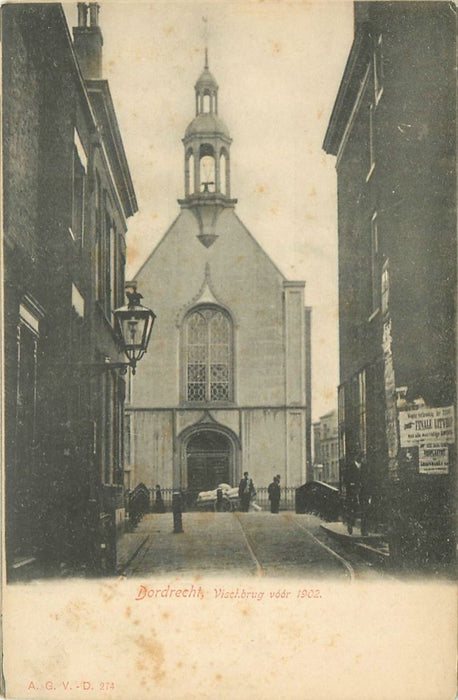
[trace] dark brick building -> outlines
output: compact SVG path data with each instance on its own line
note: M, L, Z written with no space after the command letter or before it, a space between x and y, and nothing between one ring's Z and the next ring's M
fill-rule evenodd
M419 445L404 450L399 429L399 411L409 407L456 407L455 342L456 258L455 173L455 7L449 2L355 2L355 36L324 141L324 151L337 157L338 201L340 364L339 413L341 470L361 451L369 464L374 518L379 525L386 522L393 536L393 549L415 551L424 563L448 559L453 549L451 521L455 456L453 443L444 444L448 462L440 474L419 469Z
M79 21L72 42L61 4L5 4L2 9L3 135L3 168L5 421L6 551L9 577L17 577L30 562L42 560L49 565L102 569L113 564L112 527L122 528L123 512L123 428L124 379L116 372L100 370L103 361L124 359L113 329L112 310L124 303L124 281L126 221L138 208L107 81L101 78L102 36L98 23L98 5L78 3Z

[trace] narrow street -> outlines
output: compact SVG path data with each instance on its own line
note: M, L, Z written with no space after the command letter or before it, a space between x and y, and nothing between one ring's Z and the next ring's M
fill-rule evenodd
M199 575L241 575L246 576L334 578L340 580L379 578L385 576L355 554L349 552L330 539L320 527L322 521L314 515L300 515L290 512L283 512L276 516L267 512L255 513L211 513L188 512L183 514L183 533L173 534L172 513L146 515L135 530L138 547L135 555L120 568L120 573L128 577L141 576L146 574L157 575L186 572Z

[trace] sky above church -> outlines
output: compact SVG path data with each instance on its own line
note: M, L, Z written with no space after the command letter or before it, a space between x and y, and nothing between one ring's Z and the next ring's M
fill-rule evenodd
M100 23L104 39L103 55L104 77L108 79L137 196L140 211L129 221L127 278L131 279L179 213L178 199L184 195L184 157L181 139L195 112L194 85L203 68L205 41L209 51L209 66L219 85L219 115L228 126L233 142L231 148L231 195L239 200L236 209L239 217L288 279L306 281L306 304L312 307L312 414L314 420L337 405L338 361L337 248L337 211L335 158L326 155L321 147L353 37L353 11L351 2L304 2L215 0L210 4L188 0L184 2L159 1L155 3L111 0L101 4ZM77 23L76 3L64 5L70 28ZM144 303L154 309L154 299L144 299Z

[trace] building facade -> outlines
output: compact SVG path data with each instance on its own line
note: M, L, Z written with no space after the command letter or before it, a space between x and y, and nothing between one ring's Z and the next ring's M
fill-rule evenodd
M314 475L314 479L339 487L339 466L338 421L337 410L334 410L320 417L319 421L313 423L314 447L314 459L313 463Z
M104 371L105 360L124 360L113 327L112 310L124 303L124 278L126 221L138 208L107 81L101 77L102 42L97 3L78 4L79 19L72 42L61 4L49 4L9 4L2 6L3 136L2 154L3 184L4 326L6 535L7 571L12 578L36 560L59 566L103 568L114 555L103 523L123 525L123 428L124 380L116 371Z
M238 484L243 472L247 470L257 486L267 486L274 474L281 474L283 486L298 486L306 480L307 452L310 448L310 333L310 310L304 307L304 282L287 280L235 214L236 200L231 197L231 137L218 112L218 85L206 65L195 86L196 112L184 135L184 198L179 200L181 212L135 277L144 296L153 300L157 318L151 350L142 362L142 377L135 378L127 414L131 483L186 489L191 501L199 491L215 488L220 483Z
M455 6L446 2L355 2L355 36L324 141L325 152L336 156L338 195L340 366L339 411L341 470L361 453L367 462L371 479L372 513L375 522L386 525L399 541L410 542L407 549L430 563L446 560L453 550L452 505L456 459L452 435L442 439L426 433L407 446L402 410L430 408L432 420L445 408L450 418L456 407L455 341L456 311L455 120ZM424 449L443 449L442 469L426 468Z

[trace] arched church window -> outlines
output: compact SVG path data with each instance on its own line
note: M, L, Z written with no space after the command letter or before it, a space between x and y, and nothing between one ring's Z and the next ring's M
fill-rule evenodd
M186 400L194 402L215 402L228 401L232 399L232 378L233 374L232 345L232 322L227 313L216 307L203 307L197 309L189 314L185 322L185 342Z

